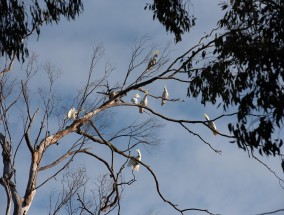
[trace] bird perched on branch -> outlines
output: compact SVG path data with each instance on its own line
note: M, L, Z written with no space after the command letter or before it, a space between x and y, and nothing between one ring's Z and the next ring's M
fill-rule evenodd
M130 159L127 165L129 168L131 165L133 170L138 172L139 170L139 164L136 160L132 159ZM136 150L138 155L136 157L137 160L140 161L141 161L142 156L140 150L138 149Z
M159 55L159 50L155 50L153 54L154 54L152 58L150 60L147 67L147 70L151 70L152 69L155 64L156 66L157 61L158 53Z
M75 120L77 118L78 112L73 106L69 111L67 115L68 118L71 119Z
M209 128L211 128L214 135L217 135L218 133L218 131L214 122L210 120L209 116L206 114L204 114L205 117L207 121Z
M146 92L144 96L143 100L141 100L140 105L144 106L145 107L147 107L148 103L148 98L147 100L148 92ZM143 113L144 112L144 108L142 107L139 107L139 113Z
M140 98L140 96L137 92L131 100L132 103L134 104L138 104L138 98Z
M166 86L164 86L164 90L162 96L162 100L161 105L164 106L166 102L167 98L168 100L169 94L167 90Z
M109 99L112 100L118 93L115 91L111 91L109 94ZM112 104L113 103L117 103L118 102L118 98L115 99L115 100L110 103Z

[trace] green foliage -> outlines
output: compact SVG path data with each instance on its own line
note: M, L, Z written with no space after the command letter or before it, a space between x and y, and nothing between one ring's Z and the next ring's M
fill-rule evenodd
M175 34L175 38L176 42L180 42L182 40L181 36L186 32L189 32L190 28L195 25L195 20L194 16L189 16L188 11L186 7L186 4L181 0L154 0L152 4L147 4L144 9L148 9L152 11L153 11L153 20L157 19L166 29L166 31L170 31L170 32Z
M48 24L57 23L60 21L60 17L63 16L69 20L73 19L83 11L83 5L81 0L63 0L59 1L55 0L46 0L42 1L34 0L30 1L18 0L0 0L0 9L0 41L1 41L0 45L1 55L8 55L10 58L14 55L16 55L18 59L24 61L24 57L28 55L28 49L24 39L35 31L39 37L40 31L40 27L44 24Z
M273 0L268 0L254 1L250 0L244 1L236 0L231 2L231 6L223 4L222 8L227 11L219 23L220 28L226 32L221 36L216 36L214 54L216 58L204 69L196 71L196 73L189 73L189 77L191 81L188 91L189 95L195 97L201 95L203 104L210 102L215 103L218 99L222 99L223 109L225 110L230 107L237 107L238 122L235 124L232 123L228 125L229 130L235 135L235 141L240 148L247 149L248 147L252 150L257 148L262 155L263 151L266 155L279 155L283 141L278 136L283 125L284 107L284 7L283 1Z
M58 24L59 23L61 15L69 20L74 19L83 11L83 4L81 0L64 0L60 1L54 0L34 0L30 1L18 0L1 0L0 3L0 39L1 43L0 44L1 56L6 55L11 58L16 55L18 59L24 61L25 57L28 56L28 48L25 39L34 32L39 36L41 26L54 23ZM191 27L195 25L195 18L189 16L186 6L182 0L153 0L153 4L147 4L145 8L153 11L153 19L157 19L167 29L165 30L175 34L176 43L177 42L181 41L182 34L189 31Z

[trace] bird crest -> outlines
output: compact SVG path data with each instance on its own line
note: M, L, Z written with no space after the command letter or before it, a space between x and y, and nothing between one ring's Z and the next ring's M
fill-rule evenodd
M134 96L134 98L140 98L140 96L137 92Z
M207 120L210 120L209 116L205 113L204 115Z
M161 52L159 50L155 50L153 53L155 55L157 55Z

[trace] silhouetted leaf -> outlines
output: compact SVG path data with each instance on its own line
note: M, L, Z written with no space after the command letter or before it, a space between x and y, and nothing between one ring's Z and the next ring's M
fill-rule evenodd
M83 8L82 0L68 0L56 1L52 0L40 1L36 0L32 1L7 1L3 0L5 1L0 1L0 6L1 10L0 15L0 48L2 56L6 55L11 58L14 55L16 55L18 59L23 61L28 54L27 43L23 43L23 40L25 40L29 33L35 31L38 36L40 35L40 30L41 26L47 24L58 23L61 16L67 18L68 20L73 19L82 12Z

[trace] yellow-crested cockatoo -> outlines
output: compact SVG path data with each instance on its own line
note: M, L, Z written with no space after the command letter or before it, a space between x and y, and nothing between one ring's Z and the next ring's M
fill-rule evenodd
M78 112L73 106L69 111L67 115L68 118L71 119L75 120L77 117Z
M140 96L137 92L131 100L132 103L134 104L138 104L138 98L140 98Z
M157 58L159 53L159 50L155 50L153 54L154 54L152 58L150 60L147 67L147 70L151 70L153 67L154 66L155 66L157 62Z
M167 98L168 100L169 95L168 91L166 87L167 86L164 86L164 90L162 96L162 100L161 105L164 106L166 102Z
M143 100L141 100L140 105L144 106L145 107L147 107L148 103L148 98L147 100L148 93L145 93ZM142 107L139 107L139 113L143 113L144 112L144 108Z
M130 159L127 165L129 167L131 166L133 170L138 172L139 170L139 164L136 160L132 159ZM142 157L141 153L139 149L136 150L138 155L136 157L137 160L140 161L141 161Z
M211 128L214 135L217 135L218 133L218 131L214 122L210 120L209 116L206 114L204 114L205 117L207 121L209 128Z

